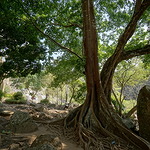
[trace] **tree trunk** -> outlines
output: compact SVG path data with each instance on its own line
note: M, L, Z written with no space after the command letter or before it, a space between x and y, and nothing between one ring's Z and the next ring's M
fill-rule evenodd
M86 99L83 105L82 105L76 109L66 117L64 121L64 125L67 129L71 126L75 130L81 142L84 146L84 150L93 149L101 150L106 149L119 149L123 147L125 148L129 143L135 146L134 149L138 150L139 149L149 150L150 148L143 139L136 136L123 126L121 120L113 110L109 104L107 100L108 96L105 90L103 82L100 81L97 52L98 50L97 37L95 20L94 15L93 4L92 0L82 0L83 18L83 25L84 33L83 31L84 36L83 40L84 46L84 51L86 64L85 73L86 71L86 76L87 94ZM116 64L115 62L111 70L111 76L109 76L109 80L111 81L114 71ZM103 68L107 74L106 69L108 68ZM107 80L107 86L109 82ZM107 65L104 66L107 67Z

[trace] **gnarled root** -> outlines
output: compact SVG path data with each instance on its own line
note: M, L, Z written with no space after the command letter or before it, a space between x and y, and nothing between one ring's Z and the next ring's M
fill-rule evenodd
M131 150L129 149L136 150L150 150L150 148L147 142L141 138L135 135L121 124L121 121L114 118L112 114L111 109L109 111L101 108L99 109L100 111L98 112L94 109L93 104L84 104L72 111L64 120L65 133L68 134L72 133L72 135L75 134L74 138L78 137L77 138L77 139L84 148L86 150L115 150L124 150L126 149ZM72 129L71 132L70 131L69 133L70 129Z

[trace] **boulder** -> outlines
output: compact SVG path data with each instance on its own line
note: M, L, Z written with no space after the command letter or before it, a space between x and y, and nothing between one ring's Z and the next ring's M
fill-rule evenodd
M139 126L139 132L140 136L144 138L145 139L150 142L150 124L149 126L150 118L150 86L148 85L145 86L140 90L137 101L137 114Z
M21 133L28 133L36 131L38 129L37 125L30 116L29 113L20 111L17 111L11 116L10 121L10 130L11 128L12 132Z
M41 146L46 144L47 145L52 146L50 147L54 146L52 147L57 150L61 150L62 148L62 144L60 140L57 136L49 135L51 134L47 134L45 135L41 135L37 137L34 141L31 146L32 148Z

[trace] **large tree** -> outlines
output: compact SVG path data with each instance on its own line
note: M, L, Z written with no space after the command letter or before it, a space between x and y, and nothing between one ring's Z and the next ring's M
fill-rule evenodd
M70 3L64 0L60 1L36 1L34 2L29 0L23 1L15 0L20 4L26 15L36 30L40 32L46 38L45 42L49 47L51 51L57 50L60 51L63 59L68 60L74 56L79 60L83 60L85 67L85 73L87 89L87 93L85 101L82 105L69 114L63 121L64 127L68 130L72 127L78 138L79 138L85 149L108 149L114 148L118 149L128 143L133 144L135 149L142 149L146 150L150 149L149 145L140 137L136 136L127 129L126 129L117 115L113 110L110 104L111 98L112 80L115 69L120 62L131 58L137 56L148 54L150 54L150 45L144 42L138 45L137 38L143 30L138 30L136 33L136 28L143 24L148 15L148 11L146 11L150 5L150 0L136 0L134 8L124 4L128 2L131 4L131 0L126 2L121 0L115 1L102 1L82 0L82 8L80 0L72 0ZM112 36L110 43L106 43L107 39L105 36L100 47L104 49L106 53L112 54L105 63L100 74L99 73L98 45L99 45L97 34L100 38L102 33L96 31L103 32L103 28L106 32L105 33L109 38L108 34L112 34L111 32L114 32L114 36ZM96 28L95 16L100 22L102 28ZM122 13L127 10L128 12L133 12L131 16L126 13ZM120 8L120 11L117 10L117 4L119 7L124 6L124 8ZM144 34L140 37L139 42L143 40ZM93 7L95 6L99 11L100 17L98 17L98 11ZM106 21L110 19L111 27ZM83 45L83 52L79 51L82 46ZM110 32L109 33L105 28L110 28ZM83 43L81 38L83 30ZM62 52L62 49L70 53ZM115 51L110 51L113 47ZM68 48L71 44L72 49ZM76 70L73 67L71 71ZM110 47L111 42L114 44ZM117 36L119 40L115 40ZM144 41L148 41L146 37ZM115 22L120 17L119 21ZM131 7L134 10L130 10ZM80 16L82 11L82 17ZM113 28L114 25L117 28ZM134 39L130 38L134 36ZM101 46L105 44L107 46ZM109 47L106 50L105 47ZM84 57L81 57L82 53Z
M93 132L99 132L101 136L110 138L110 140L114 140L116 141L119 137L135 143L136 146L146 150L150 148L141 140L130 132L119 123L119 119L117 117L111 109L109 103L111 98L110 98L112 86L112 78L117 64L123 60L131 58L135 56L138 56L143 54L150 53L150 46L146 46L142 48L125 52L124 48L127 42L133 34L136 28L137 23L140 18L144 12L150 5L150 1L136 1L135 11L129 23L122 34L119 38L118 43L114 52L112 56L105 63L100 76L99 77L98 56L98 44L97 39L96 24L94 15L94 11L93 2L90 0L82 0L83 22L83 36L84 52L86 64L85 72L86 76L87 91L87 95L84 104L66 118L65 126L74 125L78 130L79 136L82 142L84 143L85 149L89 149L92 142L94 145L93 138ZM105 149L105 144L99 149Z

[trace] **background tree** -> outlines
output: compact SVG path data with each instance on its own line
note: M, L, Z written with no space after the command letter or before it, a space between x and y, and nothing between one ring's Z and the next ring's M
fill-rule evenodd
M34 99L38 97L38 92L43 93L41 94L45 96L45 97L49 95L48 90L51 86L51 82L53 81L53 77L50 73L48 74L43 71L42 72L37 74L31 75L29 75L25 77L16 78L12 79L12 83L11 85L15 87L15 88L20 90L28 95L32 96L31 97L31 99ZM38 100L40 100L39 98Z
M116 105L116 109L120 116L122 115L122 112L124 107L123 103L126 98L127 100L127 97L131 97L131 96L129 96L132 92L132 95L137 95L132 97L132 99L136 100L138 93L138 92L136 93L132 87L137 86L144 83L149 77L149 71L145 69L143 64L140 59L136 59L137 58L128 61L124 61L118 65L114 74L113 81L113 88L112 92L115 98ZM125 90L130 86L130 91Z

